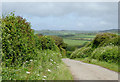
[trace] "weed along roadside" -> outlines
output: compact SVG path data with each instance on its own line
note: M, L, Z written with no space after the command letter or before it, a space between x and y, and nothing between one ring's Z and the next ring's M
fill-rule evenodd
M55 40L49 36L45 36L36 34L33 33L35 32L31 29L31 25L25 18L18 16L17 17L14 13L10 13L10 14L5 16L0 19L1 24L0 27L2 27L2 67L2 80L73 80L71 73L69 71L61 60L64 55L65 57L65 52L64 47L65 49L64 42L63 42L59 44L59 42L55 42Z

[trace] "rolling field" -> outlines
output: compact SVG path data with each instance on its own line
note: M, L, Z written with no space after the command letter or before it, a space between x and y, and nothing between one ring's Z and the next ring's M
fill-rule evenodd
M94 34L90 33L92 34L84 33L78 33L80 34L75 34L71 36L65 37L63 37L64 42L69 46L81 46L90 41L94 39L93 38L97 35L93 33Z
M65 38L63 39L66 44L70 46L78 46L82 45L86 42L87 42L89 41L81 40L77 40L67 39Z

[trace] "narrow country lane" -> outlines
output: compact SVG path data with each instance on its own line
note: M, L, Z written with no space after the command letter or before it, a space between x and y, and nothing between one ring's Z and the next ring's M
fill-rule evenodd
M75 80L118 80L118 73L104 68L96 65L84 63L83 62L70 59L66 58L67 59L62 59L63 62L67 65L71 72Z

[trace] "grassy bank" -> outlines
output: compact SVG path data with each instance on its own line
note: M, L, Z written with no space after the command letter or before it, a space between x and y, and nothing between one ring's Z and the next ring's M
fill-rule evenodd
M117 72L120 72L118 69L118 63L120 67L119 61L120 59L119 52L118 52L120 44L118 40L120 39L120 36L117 35L112 33L99 33L101 34L97 34L95 38L89 43L84 46L84 47L77 49L71 54L70 58L73 59L81 60L82 61L88 63L99 65L101 66Z
M71 74L70 73L67 68L61 60L60 55L61 57L60 53L48 50L44 50L46 51L39 52L39 54L35 60L32 60L24 62L24 65L20 67L3 67L2 70L2 79L5 80L71 80L73 79Z
M116 72L120 72L120 70L118 70L118 67L120 67L120 65L114 63L110 63L103 61L99 61L94 59L86 58L75 58L74 60L82 61L83 62L97 65L101 66L108 69L112 70Z

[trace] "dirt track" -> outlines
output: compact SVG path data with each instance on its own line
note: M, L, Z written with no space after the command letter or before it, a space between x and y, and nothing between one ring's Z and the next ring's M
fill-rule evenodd
M73 60L66 58L67 59L62 59L65 64L67 65L71 72L75 80L118 80L118 73L104 68L96 65L84 63L80 61Z

